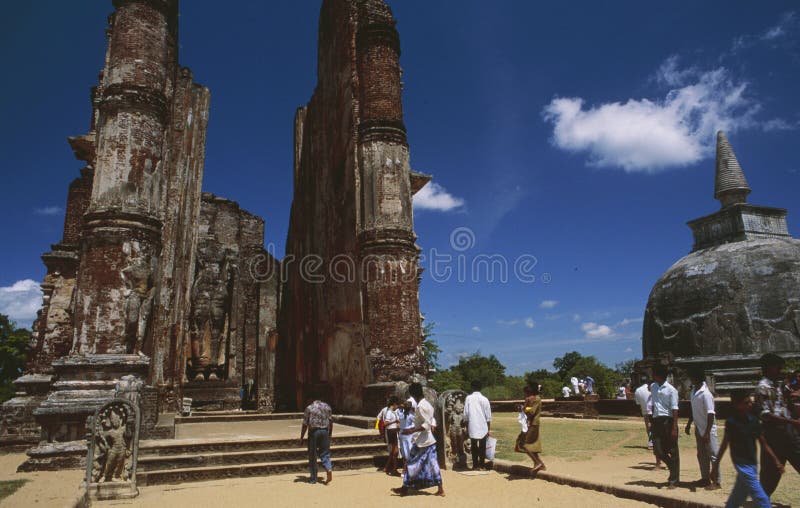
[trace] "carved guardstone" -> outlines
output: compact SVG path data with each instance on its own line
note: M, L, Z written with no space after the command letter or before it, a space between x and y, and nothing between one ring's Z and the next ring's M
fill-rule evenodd
M437 441L440 466L455 470L466 469L470 443L466 431L463 426L464 418L464 404L467 393L460 390L449 390L444 392L438 397L437 410Z
M124 499L136 497L139 493L136 483L136 475L140 426L141 417L139 408L126 399L117 398L101 406L95 413L91 423L91 435L88 447L87 468L85 481L89 496L95 500Z

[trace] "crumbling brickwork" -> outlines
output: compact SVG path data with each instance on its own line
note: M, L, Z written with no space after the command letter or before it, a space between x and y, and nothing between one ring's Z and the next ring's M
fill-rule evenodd
M400 45L392 12L383 0L325 0L322 6L319 29L318 85L309 104L298 111L295 121L295 152L294 193L284 268L287 278L281 297L280 336L278 355L279 391L287 407L301 407L308 393L315 392L329 396L338 412L360 412L363 408L363 389L374 382L405 380L424 369L420 348L421 339L418 297L418 265L412 214L413 176L402 115Z
M202 193L205 144L211 91L195 82L191 71L178 65L178 0L112 0L115 10L109 18L107 52L99 83L91 92L92 112L89 133L68 139L77 159L87 162L79 177L69 187L62 241L42 257L47 267L42 310L34 326L33 351L26 376L19 380L23 394L3 405L0 421L26 430L31 416L42 426L45 441L73 440L83 435L86 416L114 394L115 381L128 374L145 381L143 417L148 429L155 426L158 412L177 410L185 390L202 400L222 394L232 408L241 406L239 391L244 386L251 405L267 412L274 407L274 358L277 340L276 323L278 299L277 262L264 251L264 220L240 209L235 202ZM249 265L270 266L275 279L253 275ZM208 341L209 358L191 354ZM216 381L217 386L198 384L201 370L202 381Z

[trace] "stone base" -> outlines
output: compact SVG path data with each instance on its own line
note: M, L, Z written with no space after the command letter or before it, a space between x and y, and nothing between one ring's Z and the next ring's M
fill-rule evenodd
M397 384L393 382L381 382L367 385L363 387L362 392L363 405L361 414L365 416L376 416L386 404L389 397L395 394L397 388Z
M237 382L233 381L211 380L205 381L190 381L182 386L182 390L183 396L192 399L192 409L198 409L216 411L241 409L242 403L240 392L241 388Z
M34 417L34 410L45 400L52 381L52 376L41 374L27 374L15 380L14 384L17 390L15 397L3 403L0 409L0 447L38 444L41 438L41 429Z
M43 442L27 451L28 459L18 467L17 472L48 471L58 471L66 469L86 469L87 446L85 441L79 439L79 441L52 443Z
M88 485L87 490L89 497L93 500L105 500L126 499L135 498L139 493L138 489L135 483L130 481L124 482L115 481L115 482L92 483Z
M51 443L83 440L86 436L86 421L98 407L114 398L117 382L124 376L133 375L142 379L146 378L149 366L149 358L139 355L106 354L66 357L53 362L57 381L53 383L52 390L47 397L33 413L36 420L42 427L44 441Z

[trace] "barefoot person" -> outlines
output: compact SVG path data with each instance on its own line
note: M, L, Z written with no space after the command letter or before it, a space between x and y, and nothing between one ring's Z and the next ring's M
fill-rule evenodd
M393 396L388 400L388 405L382 415L388 452L389 454L387 462L384 469L385 473L392 476L400 476L397 472L397 461L399 441L398 442L399 424L399 417L397 413L397 409L400 401L398 397Z
M415 419L416 401L410 397L397 412L398 413L400 429L398 435L400 453L403 459L403 472L405 472L407 463L410 457L410 453L413 445L413 442L416 437L413 433L407 435L403 430L414 429L415 425L414 421Z
M542 407L542 403L539 393L539 383L533 382L524 388L525 398L523 410L527 417L527 430L522 448L534 462L533 474L547 469L540 457L542 450L542 446L540 432L540 420Z
M310 478L309 482L313 484L317 482L317 475L318 467L317 460L318 456L327 474L326 484L332 483L332 469L330 449L333 422L331 418L332 411L329 405L317 399L313 400L305 409L302 424L300 439L300 445L302 446L307 429L308 431L308 457L310 473Z
M725 434L717 457L713 464L711 478L719 477L719 464L729 444L731 449L731 456L737 475L734 487L726 503L725 508L737 508L742 506L749 495L759 508L771 508L771 503L769 497L759 481L757 475L758 461L756 447L756 440L760 441L762 453L762 460L769 460L779 474L783 472L784 467L769 445L763 434L757 418L751 414L753 405L749 392L738 390L731 393L731 401L735 413L726 420Z
M433 434L433 428L435 427L434 408L424 397L422 385L418 383L412 383L409 388L409 393L417 404L415 415L415 424L413 428L402 430L407 435L418 433L409 454L403 477L403 483L402 487L392 489L393 492L402 496L407 495L409 490L419 490L434 486L438 487L436 495L445 496L436 448L436 441Z

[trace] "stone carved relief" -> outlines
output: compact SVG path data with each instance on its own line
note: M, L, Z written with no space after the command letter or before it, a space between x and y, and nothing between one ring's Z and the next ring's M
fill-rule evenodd
M464 418L464 404L467 393L460 390L447 390L438 397L437 412L437 419L440 423L441 429L437 431L437 441L441 443L440 451L445 467L457 470L467 468L467 456L469 452L469 444L463 424Z
M229 345L233 291L237 266L235 253L229 249L216 249L209 247L202 250L197 262L197 273L192 290L192 308L190 318L190 354L187 361L187 378L197 381L225 379L226 375L225 370Z
M136 484L136 474L140 420L140 410L127 399L114 399L97 409L91 422L91 434L88 450L86 481L90 495L97 499L126 498L138 495Z
M124 251L129 260L129 265L122 270L122 276L125 286L124 292L125 304L125 340L128 353L141 353L150 322L155 292L152 276L153 272L151 262L144 256L140 255L138 247L135 242L124 246Z

